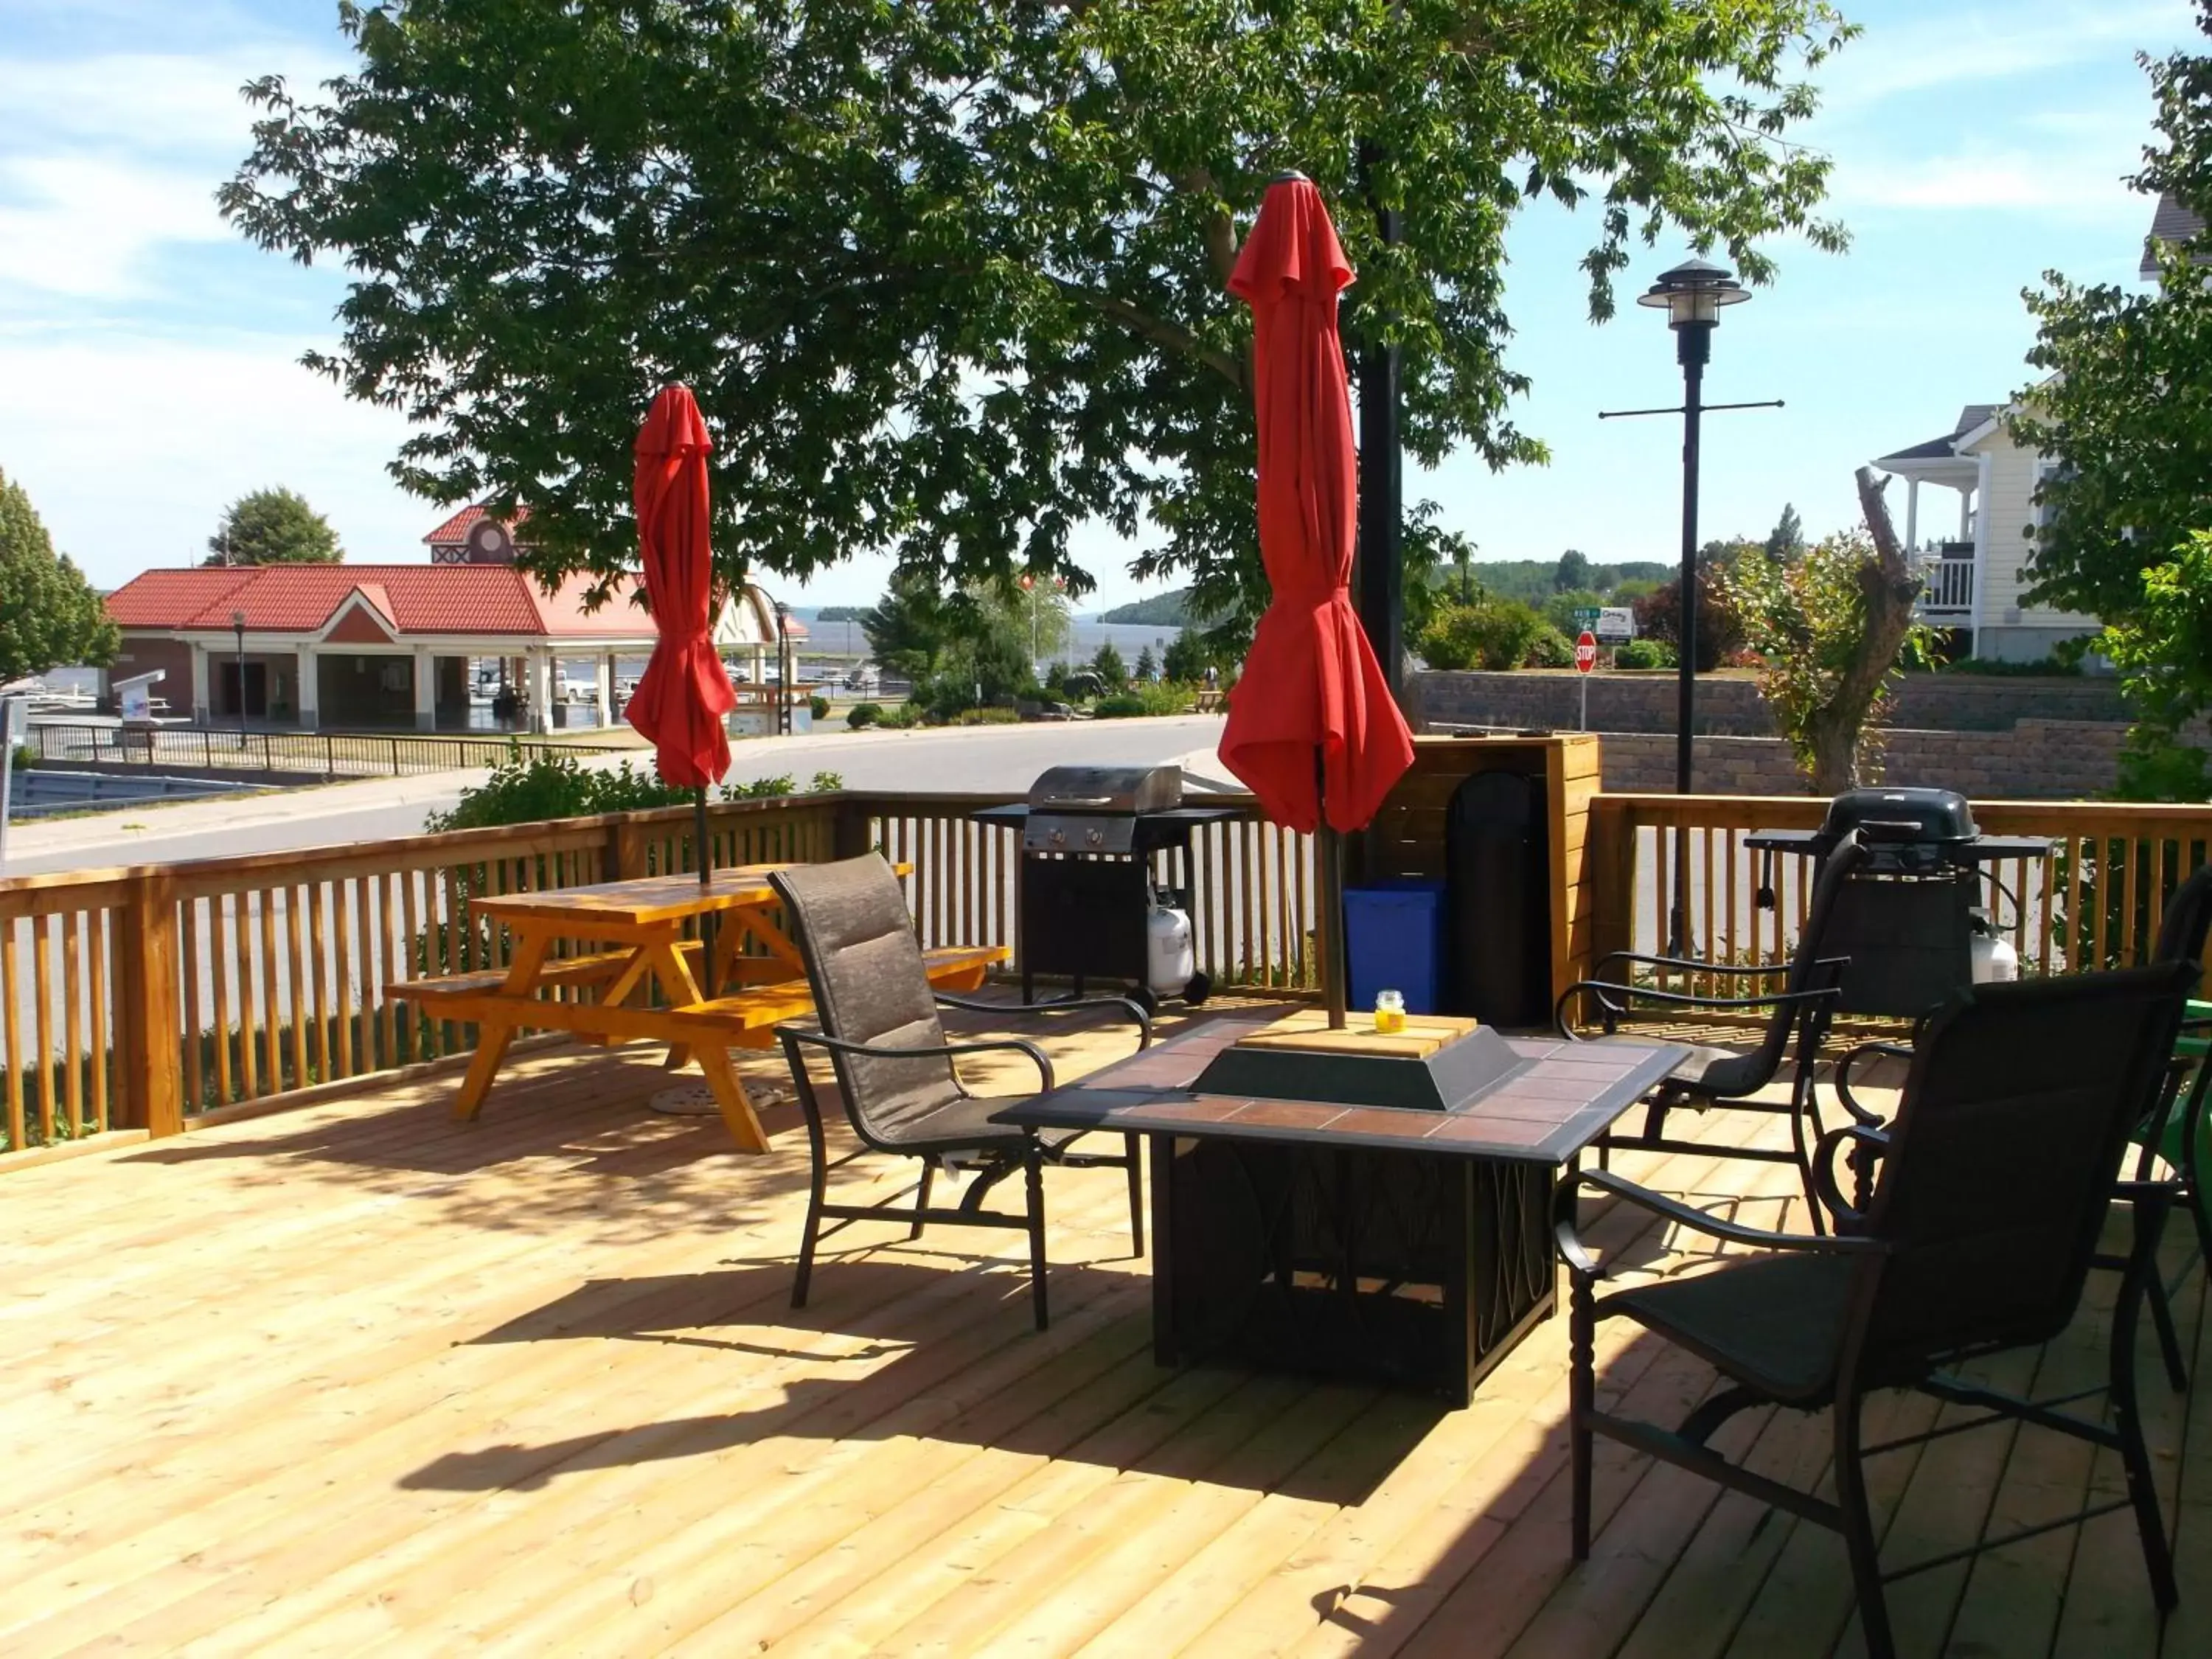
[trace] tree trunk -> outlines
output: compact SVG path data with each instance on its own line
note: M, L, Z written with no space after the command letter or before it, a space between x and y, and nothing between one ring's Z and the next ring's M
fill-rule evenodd
M1807 734L1814 761L1814 787L1816 793L1832 795L1860 785L1859 763L1863 738L1890 672L1914 623L1914 606L1922 587L1897 537L1885 500L1886 480L1877 483L1871 468L1861 466L1855 476L1863 515L1876 555L1861 571L1860 580L1866 602L1866 626L1830 702L1812 719Z

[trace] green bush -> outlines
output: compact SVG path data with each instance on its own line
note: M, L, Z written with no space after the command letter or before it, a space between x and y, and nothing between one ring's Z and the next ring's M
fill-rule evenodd
M1574 665L1574 641L1558 628L1547 623L1528 652L1526 660L1528 666L1549 669L1571 668Z
M1547 626L1533 609L1519 601L1486 596L1472 603L1439 605L1418 638L1418 649L1429 667L1445 670L1481 669L1493 671L1521 668Z
M813 775L809 785L809 793L823 793L842 792L846 787L842 774L834 771L822 770Z
M1117 693L1102 698L1093 706L1092 714L1097 720L1144 716L1147 712L1143 697L1133 693Z
M818 721L825 720L830 712L830 702L826 696L816 693L809 697L809 707L812 720Z
M1661 641L1638 638L1626 641L1615 649L1614 667L1630 670L1650 670L1672 668L1677 665L1678 658L1673 647Z
M1194 687L1171 683L1139 683L1126 690L1101 698L1092 708L1093 717L1102 719L1164 716L1182 714L1190 707L1195 697Z
M38 751L26 745L17 745L13 753L13 769L17 771L29 770L36 765L39 758Z
M884 719L884 711L880 704L873 702L862 702L854 706L847 714L848 729L860 730L881 723Z
M1014 708L990 707L965 709L956 715L948 723L962 726L974 726L1018 723L1019 715Z
M2079 660L2068 660L2053 655L2033 661L2017 662L1967 657L1941 666L1933 672L1957 674L2002 678L2080 677L2083 670Z
M542 750L524 757L518 744L510 744L509 757L495 768L484 784L464 790L450 812L428 814L424 827L431 833L494 825L530 823L682 804L692 799L690 790L666 784L648 770L640 770L628 762L611 770L586 769L575 756L557 750Z

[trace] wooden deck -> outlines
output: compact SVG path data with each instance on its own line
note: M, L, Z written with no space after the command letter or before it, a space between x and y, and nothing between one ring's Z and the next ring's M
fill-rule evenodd
M547 1051L520 1060L473 1128L449 1123L450 1078L10 1175L0 1187L0 1377L8 1434L0 1652L545 1653L1409 1655L1669 1658L1858 1652L1842 1548L1832 1536L1600 1443L1595 1559L1568 1563L1563 1324L1547 1324L1460 1412L1367 1390L1151 1363L1145 1264L1129 1260L1119 1171L1051 1175L1054 1328L1031 1333L1017 1233L862 1227L835 1237L804 1313L787 1306L806 1158L788 1107L766 1114L778 1150L758 1160L734 1154L719 1120L655 1117L642 1102L670 1080L647 1053ZM1899 1585L1892 1603L1909 1654L2151 1656L2161 1650L2130 1522L2117 1516ZM1876 1489L1893 1564L2074 1506L2117 1473L2075 1442L1990 1429L1886 1459ZM2150 1370L2151 1438L2178 1532L2185 1606L2163 1635L2167 1656L2212 1651L2212 1435ZM1707 1391L1711 1374L1677 1351L1601 1327L1601 1390L1634 1411L1679 1413ZM1787 1209L1772 1170L1680 1157L1629 1172L1768 1223ZM1806 1480L1825 1466L1824 1419L1751 1416L1729 1431L1769 1472ZM2050 1350L1989 1368L2010 1384L2062 1393L2100 1374L2100 1322L2091 1316ZM1597 1231L1658 1271L1681 1268L1668 1239L1616 1211ZM1102 1033L1056 1043L1072 1069L1123 1051ZM1893 1431L1932 1420L1934 1405L1899 1397L1882 1408ZM2178 1312L2208 1366L2199 1279ZM848 1177L893 1193L912 1167L860 1165Z

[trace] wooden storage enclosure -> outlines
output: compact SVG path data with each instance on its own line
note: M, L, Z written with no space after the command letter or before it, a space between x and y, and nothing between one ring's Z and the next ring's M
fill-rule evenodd
M1413 877L1443 880L1447 875L1447 833L1453 799L1468 780L1483 773L1507 773L1540 781L1547 866L1549 997L1553 1002L1572 981L1587 975L1591 953L1586 851L1590 803L1600 789L1600 739L1589 733L1558 733L1538 736L1417 736L1413 765L1393 790L1362 840L1352 875L1359 881Z

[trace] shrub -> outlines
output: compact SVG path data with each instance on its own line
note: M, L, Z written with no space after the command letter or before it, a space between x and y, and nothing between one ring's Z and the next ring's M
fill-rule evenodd
M847 714L847 724L849 730L860 730L881 723L884 719L884 711L880 704L870 702L855 704Z
M782 775L741 783L723 783L720 793L725 799L758 799L784 796L797 793L794 778L789 775Z
M1108 719L1144 716L1147 712L1143 697L1133 693L1118 693L1100 699L1092 710L1095 719Z
M557 750L540 750L526 757L511 742L508 757L495 767L484 784L464 790L451 811L427 815L424 826L428 832L536 822L681 804L691 800L691 791L669 784L625 761L617 769L586 769L575 756Z
M1677 665L1676 653L1671 646L1658 641L1639 638L1623 642L1615 651L1614 665L1617 669L1645 670L1673 668Z
M2005 678L2081 677L2083 667L2078 659L2068 660L2054 655L2031 661L2019 662L1966 657L1934 668L1933 672L1966 675Z
M1574 665L1574 641L1557 627L1546 623L1528 653L1526 660L1527 665L1538 668L1555 669L1570 668Z
M1018 723L1019 716L1016 709L997 707L968 708L955 715L949 723L956 726L970 726Z
M826 696L816 693L809 697L809 706L811 718L816 721L825 720L830 711L830 702Z
M1418 646L1424 660L1433 669L1458 670L1476 667L1493 671L1522 667L1546 626L1534 611L1519 601L1486 596L1473 603L1440 605L1419 636Z
M1711 672L1742 650L1747 643L1743 623L1734 599L1716 563L1700 556L1697 618L1697 672ZM1673 648L1679 647L1680 623L1680 583L1668 583L1637 600L1634 606L1638 635Z
M809 793L837 793L845 789L845 782L841 773L823 770L814 774L809 784Z
M13 769L19 772L29 770L36 765L40 752L27 746L19 745L13 750Z

